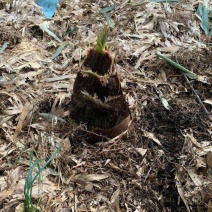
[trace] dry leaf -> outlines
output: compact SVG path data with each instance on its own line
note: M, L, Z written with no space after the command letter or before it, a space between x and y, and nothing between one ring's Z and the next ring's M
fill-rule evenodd
M32 108L32 106L28 101L24 106L20 115L19 118L18 124L17 124L15 132L14 137L17 137L20 133L23 127L24 123L24 122L26 118L30 112Z
M19 204L15 209L15 212L23 212L24 210L24 204L23 203Z
M189 143L190 142L196 147L201 149L202 151L203 149L203 148L201 144L197 142L197 140L198 139L194 138L192 131L191 133L188 133L184 135L185 137L185 141Z
M142 156L144 156L146 154L147 150L148 149L139 148L135 148L138 153Z
M129 115L118 124L112 128L108 129L93 129L95 133L100 134L101 134L110 138L111 138L115 139L117 136L121 136L123 132L124 133L125 133L127 129L128 129L131 122L131 116Z
M208 209L207 212L212 212L212 200L210 200L207 206Z
M113 206L115 212L120 212L119 201L120 188L118 188L113 194L111 198L111 203Z
M210 150L207 154L206 158L206 162L208 167L212 168L212 153Z
M192 169L187 169L187 171L188 173L195 185L195 186L199 187L197 186L202 186L203 184L203 179L199 178L201 177L199 176L195 173L195 170L191 168Z
M188 204L187 199L185 197L184 191L182 185L181 185L179 176L176 172L175 178L176 180L176 184L178 192L186 207L188 212L190 212L191 211Z
M106 174L81 174L74 177L75 181L76 179L81 180L87 182L96 181L100 181L107 178L111 176L109 173L104 173Z
M161 146L162 145L160 141L156 138L154 134L146 131L144 130L142 130L144 134L144 136L152 140L157 144Z
M204 158L197 156L195 159L195 165L196 169L202 168L206 168L206 163Z
M207 100L203 101L204 103L212 105L212 99L205 99Z

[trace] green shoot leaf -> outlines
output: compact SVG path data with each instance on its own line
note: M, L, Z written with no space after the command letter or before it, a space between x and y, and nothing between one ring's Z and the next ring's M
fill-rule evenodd
M101 33L97 36L97 41L95 49L97 52L102 53L104 52L106 44L108 31L106 27L105 27Z
M100 76L91 70L87 70L85 71L81 71L84 73L90 74L90 75L98 78Z

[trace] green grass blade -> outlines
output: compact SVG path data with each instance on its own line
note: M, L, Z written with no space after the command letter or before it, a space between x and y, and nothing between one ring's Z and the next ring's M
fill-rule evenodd
M106 7L104 8L99 11L99 13L103 14L111 11L114 9L115 9L115 5L110 5L112 6Z
M156 53L156 54L158 57L163 59L176 67L182 71L191 79L197 79L197 75L194 73L190 71L184 67L168 58L159 52Z
M7 47L9 44L9 42L5 42L1 48L0 49L0 54L4 52L4 51Z
M66 123L66 121L62 118L53 114L47 113L40 113L38 114L45 118L50 119L48 120L53 121L57 120L61 122Z
M43 166L41 168L40 164L42 160L38 160L37 158L33 164L33 153L31 150L30 155L30 168L27 175L24 187L24 197L25 195L24 204L24 211L31 211L33 212L38 210L38 205L40 201L40 198L38 202L37 201L37 206L34 206L32 202L32 191L33 185L36 179L38 178L38 182L39 184L42 180L42 172L44 168L48 165L55 156L61 149L62 146L60 146L51 156ZM35 168L36 167L38 168L38 172L33 178L33 172Z
M202 21L202 23L200 25L201 27L204 31L206 35L211 35L212 37L212 29L209 28L212 28L210 21L210 17L209 19L211 12L212 14L212 11L208 8L202 3L199 4L196 14L197 13L199 15ZM211 33L210 31L211 29Z
M104 15L108 26L113 29L115 27L114 23L111 18L109 14L105 13Z
M54 59L58 56L59 56L62 51L69 43L69 41L65 41L67 42L62 42L58 48L57 48L56 52L52 55L52 59Z
M46 32L51 36L57 40L58 42L62 42L54 33L47 28L44 24L40 24L39 26L42 30Z
M38 176L43 170L51 161L61 149L62 146L58 147L57 149L51 156L47 161L40 169L39 171L35 176L32 182L34 183L34 182Z

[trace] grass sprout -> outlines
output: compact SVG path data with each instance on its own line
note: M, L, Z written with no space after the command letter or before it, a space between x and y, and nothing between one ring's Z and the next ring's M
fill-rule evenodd
M35 206L32 201L32 189L34 184L37 178L38 185L42 183L42 172L44 169L51 161L61 149L61 145L51 156L45 163L42 167L41 165L42 159L36 159L34 162L33 157L33 153L31 150L30 155L30 168L28 173L26 179L24 187L24 211L33 212L37 211L41 211L39 208L39 203L41 198L42 188L40 194L40 198ZM35 174L33 174L35 169L36 167L38 170L39 171Z
M108 32L107 28L105 27L101 33L97 36L97 41L96 45L95 50L100 53L104 53L105 48L107 40L107 36Z

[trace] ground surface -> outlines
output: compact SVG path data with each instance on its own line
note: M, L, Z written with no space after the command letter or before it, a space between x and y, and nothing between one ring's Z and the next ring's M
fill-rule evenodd
M211 37L205 37L200 28L200 21L195 14L199 1L184 0L179 3L162 4L141 2L140 4L134 4L129 1L61 1L55 16L49 20L45 20L40 10L32 0L17 1L17 4L6 5L5 1L0 1L0 48L8 41L8 46L0 56L0 211L23 211L25 180L30 168L30 152L34 154L34 159L42 159L41 165L53 155L53 159L42 172L42 183L37 184L37 180L33 185L32 199L35 206L40 197L39 207L44 211L208 211L212 211L212 147L211 140L212 126L208 116L192 92L190 85L196 90L208 112L212 112L211 96L212 88L212 49L206 44L212 42ZM96 37L106 23L104 15L98 10L114 4L115 8L110 14L114 27L109 33L108 46L116 55L116 69L119 74L123 90L130 107L133 119L133 126L125 139L118 139L102 143L92 144L85 141L85 136L78 130L87 126L75 126L69 118L69 106L74 80L79 69L87 48L95 43ZM156 56L157 51L178 62L193 72L206 78L208 83L192 80L188 83L179 70ZM64 42L68 42L61 54L54 59L52 57L60 43L41 28L39 24L43 24ZM54 121L51 114L61 117ZM61 144L62 146L59 152L54 153Z

